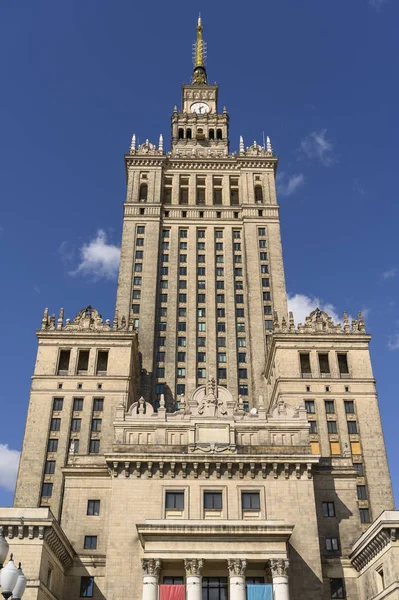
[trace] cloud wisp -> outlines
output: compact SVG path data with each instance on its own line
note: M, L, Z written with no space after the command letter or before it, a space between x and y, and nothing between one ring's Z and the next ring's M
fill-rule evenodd
M327 313L333 319L334 323L342 321L342 319L338 314L335 307L331 303L325 302L321 299L315 296L307 296L303 294L288 294L288 310L292 312L296 324L305 322L305 318L314 310L317 308Z
M107 243L107 236L104 230L98 230L95 238L83 245L80 249L80 262L77 268L68 273L73 276L88 276L95 280L102 279L114 279L117 275L120 257L120 247Z
M389 350L394 351L399 350L399 333L396 333L388 337L388 343L387 345Z
M277 190L279 195L286 196L290 196L294 194L304 183L304 175L301 173L291 175L287 175L284 171L277 175Z
M20 456L20 451L9 449L8 445L4 444L0 444L0 487L12 492L14 491L18 469Z
M397 275L398 270L396 267L387 270L383 272L381 276L383 280L391 279Z
M300 152L309 159L319 161L323 166L330 167L336 162L336 157L333 145L327 138L327 129L313 132L300 141Z

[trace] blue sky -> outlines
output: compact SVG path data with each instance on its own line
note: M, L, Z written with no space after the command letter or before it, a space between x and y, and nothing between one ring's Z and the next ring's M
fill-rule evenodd
M132 134L156 142L161 132L168 146L172 107L180 102L180 83L189 81L197 12L201 9L208 46L208 77L220 85L220 106L226 105L231 118L230 137L232 151L237 149L240 134L248 145L268 134L280 159L278 182L287 288L300 319L317 303L335 313L365 311L367 329L373 334L371 351L396 498L399 498L399 468L397 459L399 325L398 299L399 281L397 180L399 67L397 37L399 3L395 0L292 0L243 3L232 0L154 3L94 0L2 2L0 5L0 51L2 58L0 106L0 250L3 286L0 301L3 334L0 386L2 424L0 439L0 504L11 503L13 479L21 445L36 348L35 329L39 327L45 305L56 313L62 305L68 318L90 302L107 318L112 318L116 286L114 275L118 259L125 184L123 153L128 150Z

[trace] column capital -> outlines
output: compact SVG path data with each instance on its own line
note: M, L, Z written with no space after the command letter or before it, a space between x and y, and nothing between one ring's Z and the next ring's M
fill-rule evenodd
M227 564L228 562L228 566L229 576L240 576L244 577L247 565L247 560L245 559L240 559L236 558L238 559L228 559Z
M270 561L270 565L273 577L287 577L288 575L289 560L287 559L271 559Z
M184 559L184 566L186 571L186 575L189 576L200 576L202 575L202 571L204 564L204 560L202 559Z
M161 561L160 559L148 558L149 559L144 558L142 560L141 558L143 572L144 576L152 576L159 577L159 575L161 568Z

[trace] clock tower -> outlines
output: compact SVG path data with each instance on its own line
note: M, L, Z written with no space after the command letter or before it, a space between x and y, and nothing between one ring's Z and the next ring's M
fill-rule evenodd
M172 155L179 157L220 157L227 156L229 151L228 130L229 119L225 106L222 113L218 113L218 84L208 85L205 63L206 53L206 45L202 36L203 28L200 16L197 26L197 37L194 47L193 59L194 65L191 84L182 84L182 105L181 112L175 107L172 117Z

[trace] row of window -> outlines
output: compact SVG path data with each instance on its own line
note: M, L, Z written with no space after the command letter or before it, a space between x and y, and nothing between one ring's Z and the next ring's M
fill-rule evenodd
M329 357L329 354L324 352L318 352L319 375L322 377L327 377L331 376ZM300 365L302 378L312 378L312 372L310 358L310 353L300 353ZM337 358L338 370L341 378L349 378L349 371L347 353L337 353Z
M178 195L179 205L189 205L190 196L189 177L182 176L179 182ZM213 205L223 205L223 185L222 178L218 177L213 178L211 194ZM195 192L195 205L206 205L206 185L205 178L201 177L197 177ZM240 200L238 178L231 177L229 183L229 188L228 193L230 206L239 206ZM163 190L163 204L172 204L172 197L173 191L172 182L172 178L166 178ZM263 187L259 184L254 185L254 197L256 205L264 203L263 192ZM141 183L139 191L139 202L147 202L148 196L148 185L145 183Z
M322 502L322 513L323 517L330 518L336 518L336 512L335 503L331 501L326 502ZM361 523L370 523L370 512L368 508L360 508L359 510ZM359 497L359 492L362 496L363 492L361 489L360 493L358 490L358 499ZM357 486L361 488L365 488L365 486Z
M89 365L90 350L84 349L80 349L78 352L78 358L75 370L75 374L80 375L88 375ZM97 350L97 353L94 372L96 375L103 376L107 375L108 359L109 350ZM60 349L57 370L57 374L63 376L68 376L70 365L71 349Z
M92 408L93 412L99 412L103 411L104 405L104 398L93 398L93 404ZM63 410L64 401L64 397L57 397L53 399L53 411L59 412ZM75 397L77 398L73 398L73 411L78 412L83 410L84 402L84 398L80 397Z

